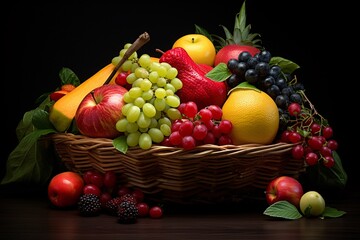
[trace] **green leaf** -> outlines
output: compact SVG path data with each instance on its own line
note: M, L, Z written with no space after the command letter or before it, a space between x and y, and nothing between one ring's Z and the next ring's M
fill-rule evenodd
M39 130L36 130L28 134L22 139L14 150L10 154L7 160L6 170L6 174L2 180L1 184L6 184L18 182L29 182L37 184L44 184L49 178L51 176L53 167L51 161L52 157L49 155L53 152L52 149L46 141L40 141L40 137L52 133L57 132L53 129L43 129Z
M270 61L270 66L277 65L279 65L284 73L290 74L294 72L296 69L301 68L297 64L287 59L280 57L272 57Z
M297 219L302 218L302 215L294 205L287 201L278 201L269 206L263 213L265 215L267 215L273 217L282 218L286 219L293 220Z
M197 34L201 34L205 36L212 42L214 42L214 40L209 32L203 28L195 24L195 33Z
M231 89L228 93L229 94L234 90L236 89L253 90L260 92L262 91L260 90L253 85L249 83L246 81L245 81L241 83L235 87Z
M344 188L347 182L348 177L342 165L342 163L340 157L336 151L333 151L333 157L335 161L335 162L334 166L330 168L326 167L321 164L319 166L319 175L318 182L319 186L325 187L328 188L340 188L340 189Z
M46 111L39 108L35 108L37 109L33 110L32 124L33 124L35 128L40 129L52 129L53 127L53 126L49 119L49 113Z
M60 70L59 75L59 76L61 80L61 85L67 84L71 84L75 86L76 86L80 85L80 81L78 77L76 75L71 69L64 67Z
M228 69L226 64L224 63L220 63L211 70L207 73L206 74L205 76L214 81L219 82L225 81L227 78L231 76L231 72Z
M128 146L126 140L126 136L122 136L115 138L112 142L114 147L119 151L125 154L126 154L127 150L128 150Z
M334 218L340 217L344 215L345 214L347 213L345 211L341 211L331 207L325 207L325 209L322 215L323 217Z

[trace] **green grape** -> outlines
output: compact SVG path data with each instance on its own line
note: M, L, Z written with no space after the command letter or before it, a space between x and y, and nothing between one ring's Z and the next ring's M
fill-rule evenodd
M172 120L181 119L182 117L181 113L177 108L173 108L171 107L166 111L166 115Z
M130 88L128 92L130 97L132 97L133 99L137 99L136 98L141 96L142 95L142 91L140 87L134 87Z
M122 67L121 65L122 70L126 72L130 70L132 65L132 61L130 60L126 60L122 65Z
M142 98L146 101L150 100L150 98L151 100L154 94L153 90L149 89L151 90L145 91L142 93Z
M132 83L132 87L139 87L139 89L141 84L144 80L144 78L138 78Z
M132 123L137 121L140 115L141 110L140 109L140 108L134 105L132 106L131 106L127 112L127 113L126 117L129 122Z
M151 124L150 122L149 128L154 128L158 126L158 122L156 118L152 117L151 120Z
M160 63L156 62L152 62L150 66L150 72L158 72L158 70L160 67L161 66Z
M162 110L158 111L160 110L157 110L154 118L157 120L161 118L162 116Z
M136 51L132 53L128 58L129 60L138 59L138 55Z
M133 81L134 83L137 79L136 75L134 74L136 73L130 73L126 78L127 83L129 84L133 84Z
M128 122L126 118L123 118L119 119L116 123L116 129L120 132L126 132L126 129Z
M170 119L168 117L164 116L165 117L161 117L159 120L158 118L158 128L163 124L165 124L169 126L170 128L172 124Z
M131 97L129 93L130 92L126 92L123 96L123 99L125 103L132 103L134 100L135 99Z
M135 122L128 122L127 126L126 127L126 132L129 133L133 133L138 131L139 127L137 123Z
M138 63L134 62L131 67L131 72L135 72L136 69L139 68L139 67Z
M170 67L167 71L166 78L170 80L174 79L177 75L178 74L178 70L176 68L172 67Z
M119 55L120 57L124 57L125 53L126 53L127 49L124 48L120 50Z
M161 61L160 66L165 67L166 70L168 70L172 67L171 66L169 63L165 62L162 62Z
M156 108L150 103L145 103L142 108L142 110L145 115L146 116L150 118L151 118L155 117L156 113Z
M121 57L119 56L117 56L113 58L112 61L111 61L114 66L117 66L121 59Z
M150 90L152 86L152 82L148 79L143 79L142 83L141 81L139 88L140 86L141 90L145 92L146 91Z
M166 86L167 82L167 80L163 77L159 77L156 84L157 84L157 86L162 88Z
M148 133L150 136L153 142L158 143L162 142L164 139L164 135L160 129L156 128L150 128L148 132Z
M160 77L165 77L167 73L167 68L164 66L162 65L161 64L157 70L158 73Z
M137 131L133 133L129 133L126 138L127 145L131 147L134 147L138 145L140 140L141 133L138 131Z
M170 83L167 83L164 88L167 90L171 90L173 92L171 93L175 93L177 91L175 87ZM173 95L173 94L169 94L172 95Z
M145 100L141 97L139 97L133 100L135 101L133 102L135 106L139 106L137 107L142 108L145 103Z
M151 82L155 84L156 84L159 78L159 76L158 72L154 71L153 71L149 73L149 77L148 77Z
M145 150L151 148L152 144L152 140L149 134L147 133L141 133L140 137L139 138L139 142L138 144L140 148Z
M173 78L170 82L171 86L172 84L176 90L176 91L173 92L175 92L180 89L184 86L183 85L182 81L178 78Z
M137 77L140 78L147 78L149 77L149 73L147 69L146 71L146 69L142 67L137 67L139 68L136 68L134 72Z
M153 106L154 105L157 111L162 111L164 110L166 106L166 102L165 99L155 98L154 102Z
M148 132L149 128L139 128L139 132L144 133L144 132Z
M171 132L171 127L166 124L161 124L160 126L160 130L163 134L165 136L170 136L170 135L172 131Z
M170 89L166 89L166 96L174 96L175 95L174 91Z
M134 107L134 104L132 103L126 103L122 108L121 110L123 115L126 116L129 110L133 105Z
M140 112L140 114L137 120L137 123L140 128L148 128L151 122L151 119L149 117L145 116L146 115L142 112Z
M173 96L169 95L171 96L167 96L166 99L166 104L170 106L170 107L177 108L180 104L180 99L176 96L175 95Z
M166 90L163 88L160 88L156 89L155 93L155 97L159 98L160 99L164 99L166 96Z
M151 64L152 63L151 58L148 54L142 54L139 59L138 62L140 66L145 68L149 68Z
M129 47L133 44L129 43L127 43L122 47L125 49L131 48Z

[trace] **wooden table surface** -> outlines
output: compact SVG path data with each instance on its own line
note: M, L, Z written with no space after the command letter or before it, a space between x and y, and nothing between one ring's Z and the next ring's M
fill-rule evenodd
M164 206L165 211L162 219L139 218L136 224L120 224L115 217L104 214L96 217L80 217L76 209L63 210L53 209L44 193L37 194L30 191L19 194L9 194L3 192L0 196L0 239L8 240L13 239L64 239L68 240L75 239L165 239L170 240L179 239L259 239L266 237L277 240L284 239L290 240L301 239L360 239L360 209L359 205L360 195L356 188L352 188L333 198L327 197L327 205L346 212L344 216L337 218L315 219L303 218L296 220L286 220L269 217L263 214L267 205L258 201L224 205L220 204L203 206L189 206L170 204Z

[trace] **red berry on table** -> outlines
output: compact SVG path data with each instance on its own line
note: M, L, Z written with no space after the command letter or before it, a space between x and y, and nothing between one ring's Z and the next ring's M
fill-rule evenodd
M90 183L91 184L86 184L83 189L83 194L93 194L99 197L101 196L101 190L97 185Z
M149 213L150 218L157 219L162 217L163 215L163 211L161 207L159 206L154 206L150 208Z
M143 201L145 196L143 191L140 189L134 189L131 194L133 195L137 202L141 202Z
M139 217L145 217L149 215L149 210L150 208L148 204L144 202L138 202L140 203L136 203L138 204L136 205L138 209Z
M115 172L113 171L106 171L103 176L103 185L108 191L112 191L116 186L117 182L117 177Z

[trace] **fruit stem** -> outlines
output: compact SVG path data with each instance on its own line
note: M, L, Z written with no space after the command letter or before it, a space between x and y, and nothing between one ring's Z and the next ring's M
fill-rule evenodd
M104 84L104 85L109 83L119 69L122 65L131 55L132 54L139 49L150 40L150 35L146 32L145 32L139 36L131 45L127 50L124 55L114 69Z
M90 93L93 99L96 103L97 105L97 101L94 95L94 91L91 91Z

